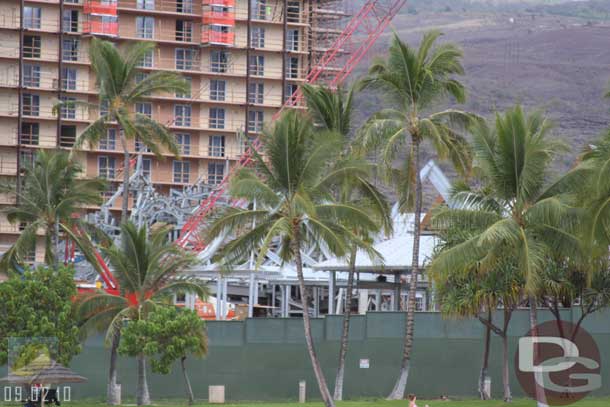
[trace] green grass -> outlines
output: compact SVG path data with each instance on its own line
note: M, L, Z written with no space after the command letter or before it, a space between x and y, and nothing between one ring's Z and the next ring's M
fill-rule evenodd
M515 401L511 404L507 404L497 400L491 401L470 400L448 401L442 401L434 400L430 401L422 400L417 401L418 407L424 407L427 405L430 407L535 407L535 402L531 400L520 399ZM336 403L338 407L408 407L408 401L391 401L372 399L370 400L349 401ZM322 407L323 403L319 402L307 403L305 405L292 402L277 403L263 402L241 402L225 404L224 407L260 407L264 406L275 407ZM571 405L574 407L608 407L610 404L610 398L590 398ZM106 405L102 402L96 401L80 402L76 401L62 403L62 407L102 407ZM183 407L187 405L185 401L169 400L157 400L154 405L165 407ZM17 403L0 403L0 406L15 406L20 405ZM211 406L210 404L197 403L195 407L206 407ZM132 401L127 401L122 405L129 406L133 406Z

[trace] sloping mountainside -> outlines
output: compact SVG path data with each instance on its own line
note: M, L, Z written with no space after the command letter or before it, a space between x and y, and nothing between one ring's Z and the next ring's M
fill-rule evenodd
M417 45L422 33L431 29L439 29L445 34L442 41L454 41L464 49L466 74L463 80L468 85L469 101L463 108L490 117L496 112L516 103L545 110L555 123L555 135L570 145L570 151L557 162L557 170L564 170L570 167L579 151L607 128L610 122L610 101L603 98L610 79L610 1L516 1L416 0L410 2L394 20L392 28L401 38L410 44ZM358 119L362 120L380 106L379 96L367 92L358 98ZM382 56L387 48L391 33L380 39L370 57ZM366 61L359 69L358 74L363 75L366 71Z

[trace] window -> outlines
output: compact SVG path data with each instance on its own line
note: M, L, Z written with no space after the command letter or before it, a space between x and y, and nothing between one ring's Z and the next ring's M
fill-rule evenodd
M221 135L213 135L209 137L209 156L214 157L225 157L225 136Z
M41 13L42 11L40 7L36 7L26 6L23 10L23 24L24 28L29 29L41 29Z
M103 156L98 156L98 175L100 178L111 179L115 179L116 163L115 157Z
M250 110L248 113L248 130L252 132L258 132L262 131L264 118L264 112L260 111Z
M263 55L253 55L249 57L249 71L250 75L257 76L264 76L264 72L265 58Z
M176 5L176 11L179 13L192 13L193 11L193 4L192 0L177 0Z
M155 8L155 1L153 0L137 0L137 6L136 4L137 9L144 10L154 10Z
M40 88L40 82L41 70L40 65L28 64L23 64L23 86L28 87Z
M79 32L79 15L78 10L64 10L63 19L63 32Z
M24 35L24 45L23 50L24 58L41 58L41 37L39 36L28 35Z
M62 44L62 61L78 61L79 45L79 38L64 38Z
M142 58L138 63L138 67L145 68L149 68L153 67L154 59L154 55L153 50L149 50Z
M139 102L135 104L136 112L136 113L148 116L150 118L152 118L152 105L151 103L143 102Z
M222 181L224 177L224 164L220 163L210 162L208 165L208 185L219 185Z
M105 116L107 116L109 112L109 101L106 99L105 99L100 102L100 117Z
M148 77L149 74L146 72L140 72L136 72L136 73L134 77L135 83L138 84Z
M154 32L154 17L136 16L136 36L139 38L152 39Z
M292 29L287 31L287 47L288 51L299 51L299 41L300 33L298 29Z
M226 80L210 80L210 100L219 101L225 101L226 93Z
M145 145L140 139L136 138L134 148L135 146L135 151L141 153L149 153L151 152L150 148Z
M285 100L288 100L298 89L298 85L296 84L287 83L285 87Z
M30 94L25 92L22 96L22 114L28 116L39 116L40 112L40 99L39 95Z
M179 48L175 50L176 69L181 70L193 70L193 62L195 58L195 51L192 49L185 49Z
M33 168L36 160L36 152L31 150L21 150L20 153L19 157L20 163L20 169L29 168Z
M152 160L149 158L142 158L142 174L145 178L149 180L151 179L152 169Z
M272 8L269 6L267 6L267 1L265 0L254 0L254 4L253 11L255 20L256 19L263 20L267 20L271 18L272 12Z
M106 132L104 136L100 138L99 145L99 149L102 150L116 150L116 143L117 129L115 128L111 128L106 130Z
M76 90L77 80L77 71L75 68L65 67L62 70L62 78L61 82L62 86L62 90Z
M182 161L175 160L173 163L173 179L175 183L189 183L190 167L190 162L186 161Z
M248 90L248 103L264 104L264 83L258 83L249 83Z
M215 129L225 129L225 109L221 108L209 108L209 127Z
M211 72L218 73L226 73L228 68L229 54L225 51L217 50L213 50L210 54L210 68Z
M176 141L177 145L178 144L180 152L183 155L190 155L191 151L191 135L187 133L178 133L175 135Z
M73 148L76 138L76 125L62 125L60 131L60 139L59 143L60 147L67 148Z
M20 144L24 145L39 145L39 133L40 129L39 123L29 123L25 122L21 124L20 141L19 139Z
M177 20L176 25L175 37L176 41L187 42L192 42L193 23L189 21Z
M60 111L61 118L66 119L76 119L76 108L75 103L76 99L72 97L61 97L61 101L65 103L61 106Z
M265 46L265 29L261 27L253 27L251 30L251 41L250 46L254 48L264 48Z
M174 123L176 126L189 127L191 126L191 117L192 109L191 105L178 104L174 106Z
M192 78L190 77L183 77L183 78L187 83L187 91L186 93L176 92L176 97L178 98L189 99L193 96L191 91L192 87Z
M301 21L300 14L300 2L298 1L288 1L287 6L287 12L286 14L287 18L287 22L295 23L299 23Z
M287 60L286 77L289 79L298 79L299 75L299 58L297 57L288 57Z

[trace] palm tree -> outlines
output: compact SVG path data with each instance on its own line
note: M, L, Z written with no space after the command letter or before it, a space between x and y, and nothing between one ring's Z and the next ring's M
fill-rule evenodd
M3 211L10 223L25 225L14 244L2 257L0 261L2 269L7 270L23 261L24 257L35 247L37 234L40 230L44 233L45 249L45 263L54 267L58 265L58 255L60 230L69 230L76 221L73 217L84 205L95 205L101 202L101 194L105 187L104 181L99 179L78 179L83 168L64 151L51 151L43 149L39 151L32 166L21 169L23 174L21 189L14 185L7 185L0 188L1 192L16 195L18 205L5 208Z
M129 222L121 224L121 244L102 249L115 273L122 295L113 295L102 292L81 295L77 300L77 313L82 323L82 332L87 333L102 329L106 330L106 343L112 343L118 336L125 320L135 321L145 319L148 313L156 306L167 305L168 296L178 293L195 293L201 298L207 297L207 289L193 278L178 276L184 271L197 262L196 258L170 242L168 238L170 227L160 227L149 232L145 226L140 228ZM150 404L145 373L145 355L139 354L138 360L137 405ZM111 364L110 378L116 378L116 371ZM110 356L116 360L116 354Z
M154 72L142 78L137 78L137 68L142 59L155 49L155 43L143 41L130 46L123 51L118 50L113 43L93 38L90 44L90 55L91 65L96 77L97 90L100 103L105 104L106 112L90 125L78 136L74 145L75 150L87 143L96 144L105 133L109 124L118 124L120 130L120 140L124 155L122 221L126 221L128 213L130 153L127 144L128 140L137 140L161 158L161 145L175 155L179 154L175 139L168 128L146 115L134 112L134 105L154 93L187 93L189 90L187 82L178 75L168 72Z
M300 288L306 344L320 392L326 406L333 407L334 403L321 368L312 336L309 309L309 296L305 284L301 251L305 247L318 247L323 244L335 255L342 257L348 254L353 244L370 252L369 245L362 241L353 230L375 230L379 228L368 212L348 203L335 202L333 198L333 188L341 178L359 173L363 176L367 175L357 168L339 168L333 163L341 153L343 145L341 137L334 132L315 131L311 121L305 116L295 111L288 111L269 129L265 129L262 136L262 142L265 158L253 149L254 169L241 169L232 180L229 190L233 198L256 202L256 209L227 208L211 226L208 232L210 240L228 233L236 237L226 244L218 257L229 265L242 261L252 252L258 252L257 268L273 245L284 261L294 261Z
M413 343L416 284L419 271L419 249L422 206L422 187L420 175L421 144L429 142L440 159L450 159L459 173L466 174L470 167L470 154L468 145L461 131L471 119L470 115L458 110L450 109L433 113L428 113L448 97L453 97L458 103L465 100L465 88L455 77L464 73L461 61L463 52L452 43L435 44L442 33L433 31L425 34L418 49L411 48L394 35L387 60L378 61L371 66L368 77L362 82L364 86L380 90L391 106L374 114L364 125L359 140L368 150L381 145L381 158L389 180L395 173L393 165L398 157L406 153L405 168L396 187L403 213L414 208L414 240L412 256L412 270L401 364L399 376L388 399L403 399L408 377Z
M335 188L334 196L338 202L355 205L366 210L383 225L384 232L389 233L392 227L387 202L380 191L369 181L373 166L355 153L349 142L352 131L353 99L354 92L353 88L346 92L341 89L334 91L326 87L316 87L309 85L303 85L302 90L306 100L308 111L316 126L327 131L335 132L342 137L344 146L341 156L337 163L337 168L358 168L353 177L343 177ZM343 400L343 388L345 369L345 362L347 354L352 300L356 262L357 249L356 245L352 245L348 258L348 273L342 331L340 342L339 357L333 397L335 401ZM353 230L363 238L370 241L369 230Z
M451 271L466 270L476 265L480 273L488 273L500 266L505 259L513 259L519 272L524 278L524 292L529 296L530 322L534 333L537 325L536 298L541 288L541 278L548 259L559 253L574 260L581 258L579 241L575 233L578 220L565 196L553 194L557 185L546 183L553 159L564 146L549 137L550 124L541 113L525 114L520 106L509 109L504 115L497 114L494 130L481 121L473 129L476 171L481 185L477 189L465 190L455 198L464 205L457 209L445 208L435 216L436 225L446 229L458 229L463 226L480 231L464 241L440 253L430 264L430 272L443 274ZM543 389L539 394L539 403L544 401Z

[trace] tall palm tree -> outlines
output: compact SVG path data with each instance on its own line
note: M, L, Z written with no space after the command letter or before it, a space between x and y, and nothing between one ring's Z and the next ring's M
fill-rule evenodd
M446 208L436 215L435 222L443 228L459 228L465 225L480 230L471 237L449 249L443 251L431 262L430 269L432 273L447 273L453 270L466 270L476 265L480 273L490 272L499 266L504 259L514 259L517 268L524 278L524 291L529 296L530 322L534 333L537 325L536 301L541 285L541 277L548 259L559 253L574 260L581 258L581 246L576 234L578 220L566 196L553 194L556 186L547 182L553 159L564 147L549 137L550 123L541 113L526 114L519 105L506 111L504 115L496 115L495 130L481 122L473 129L476 170L481 185L476 189L462 191L461 198L464 207L457 209ZM544 390L538 394L539 404L544 402Z
M338 202L355 205L370 212L371 216L378 220L387 234L392 229L389 207L385 198L370 180L373 168L372 164L368 163L351 148L350 137L352 133L353 99L354 92L353 88L346 92L341 89L334 91L327 87L316 87L309 85L304 85L302 89L307 103L308 111L316 126L327 131L334 132L341 136L343 144L343 151L337 163L337 168L347 169L357 167L358 171L352 176L342 177L334 188L334 196ZM340 344L339 357L333 397L335 401L343 400L343 388L345 369L345 363L348 347L349 332L357 250L356 245L352 245L348 258L348 275L345 299L345 306ZM352 230L364 239L371 240L370 230Z
M23 173L21 189L14 185L7 185L0 187L1 192L16 195L18 205L3 209L9 222L25 225L14 244L2 257L0 261L1 266L5 271L22 262L24 258L35 247L38 230L44 232L45 250L45 263L56 268L58 262L58 245L61 230L70 229L76 220L71 216L87 205L95 205L101 202L101 194L105 187L104 181L99 179L79 179L82 169L81 165L70 158L67 152L59 151L40 150L32 166L21 169Z
M137 140L161 158L161 146L177 156L179 151L174 137L166 126L143 114L137 113L133 109L136 103L142 101L152 93L172 93L176 92L187 93L189 84L177 74L159 71L137 79L137 67L144 57L155 49L155 43L146 41L138 42L121 51L113 43L93 38L91 42L89 51L92 68L95 74L99 101L105 105L106 113L91 124L78 136L73 149L78 149L86 143L96 144L105 133L109 124L117 124L120 129L120 140L124 156L123 183L122 221L126 221L128 213L130 153L127 144L129 140Z
M363 86L379 90L391 106L374 114L364 125L359 138L361 143L369 149L381 146L381 158L389 180L395 174L394 165L396 159L406 154L405 168L399 182L395 184L403 212L414 210L414 241L412 255L411 280L400 372L389 399L403 399L409 372L414 330L414 316L417 278L419 274L419 257L420 225L422 209L422 186L420 176L421 147L428 142L440 159L450 159L457 171L463 174L468 173L470 166L470 152L462 131L472 118L468 113L453 109L429 113L440 103L451 97L461 104L465 99L465 88L455 77L463 74L462 51L452 43L436 44L441 32L433 31L425 34L417 50L404 43L395 35L390 46L388 59L374 62L369 71L369 76L362 82Z
M265 158L253 150L254 168L240 170L231 181L229 191L232 197L256 203L256 209L229 208L222 212L208 230L208 240L229 233L235 237L225 245L219 257L230 265L243 260L252 252L258 252L257 268L261 264L271 247L276 247L282 259L286 261L294 261L299 283L306 345L322 398L327 407L333 407L334 403L319 362L311 331L309 296L305 284L301 251L305 247L326 246L330 252L340 257L349 254L352 243L370 252L370 248L353 230L375 230L380 228L366 211L351 204L333 201L333 187L343 177L357 173L365 175L360 168L337 168L333 161L341 154L343 144L340 136L333 132L315 131L311 121L305 116L295 111L288 111L269 129L265 129L261 138Z
M106 343L112 343L118 335L125 320L143 320L155 306L167 305L168 296L178 293L193 293L204 299L207 295L207 289L196 280L188 277L180 277L181 273L197 262L196 258L168 240L169 227L160 227L149 232L146 226L139 228L129 222L121 225L121 244L102 249L113 269L121 291L121 295L113 295L102 292L84 294L77 299L77 313L82 322L82 332L86 334L94 330L106 330ZM140 354L138 358L137 405L150 404L146 379L144 354ZM110 379L117 376L111 365Z

